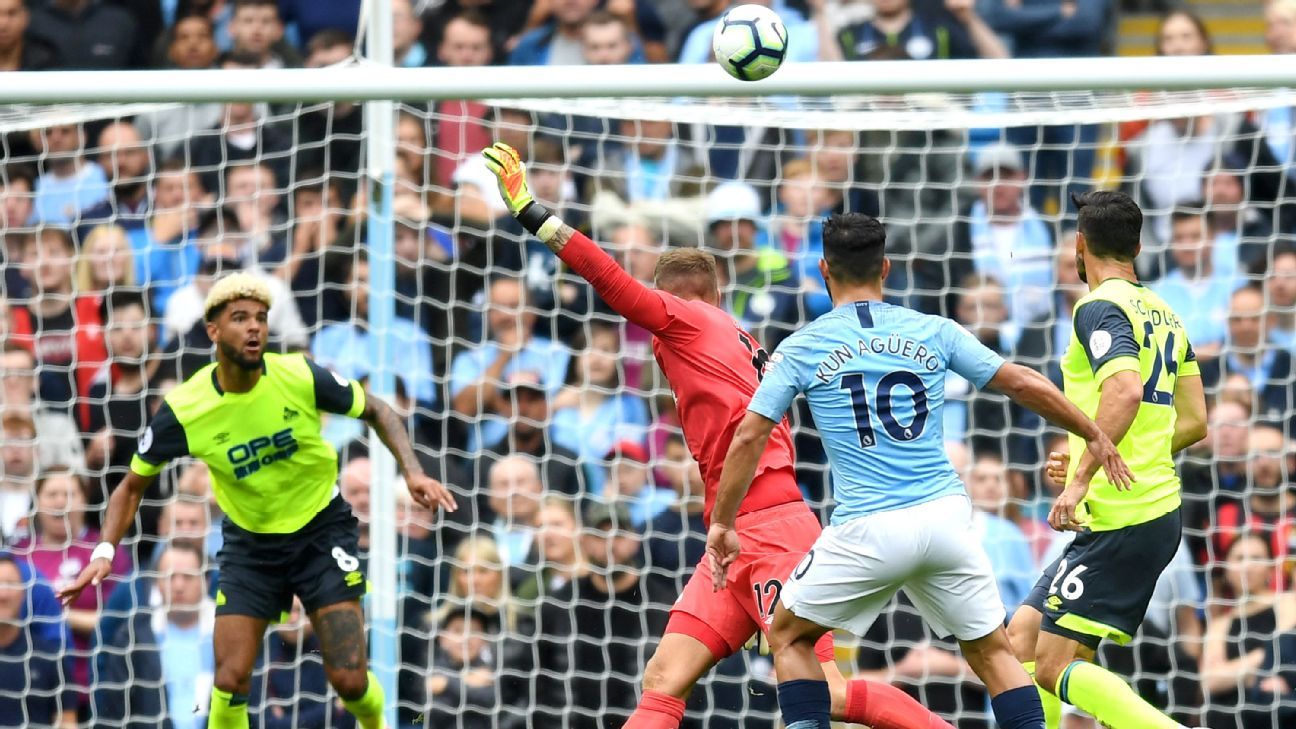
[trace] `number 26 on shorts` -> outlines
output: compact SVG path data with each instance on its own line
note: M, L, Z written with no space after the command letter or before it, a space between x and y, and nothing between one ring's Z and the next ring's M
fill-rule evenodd
M1068 561L1064 559L1059 562L1058 569L1050 586L1048 595L1061 594L1062 598L1068 600L1076 600L1084 594L1085 586L1080 577L1089 567L1082 565L1075 565L1068 574Z

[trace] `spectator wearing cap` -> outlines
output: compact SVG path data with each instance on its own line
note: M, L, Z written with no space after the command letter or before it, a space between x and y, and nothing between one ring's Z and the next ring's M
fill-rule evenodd
M415 323L398 316L391 319L385 332L375 333L368 329L370 267L365 249L357 249L351 260L343 293L347 301L348 318L344 321L328 324L315 335L311 348L312 357L322 365L352 379L368 378L379 359L379 336L386 338L385 363L392 372L399 373L405 381L410 395L417 402L431 404L437 399L432 374L431 350L427 339Z
M536 716L534 725L594 729L623 723L638 702L637 678L666 626L669 608L678 595L673 581L662 575L644 571L641 538L625 505L594 502L586 510L580 546L591 571L570 584L541 606L537 628Z
M149 61L148 53L153 40L140 37L137 23L130 12L118 4L99 0L52 0L32 7L28 35L57 49L62 61L61 68L83 70L116 70L147 67Z
M35 597L35 588L19 563L11 556L0 554L0 727L23 727L40 726L70 729L76 727L76 695L72 690L71 656L63 649L62 642L39 631L27 611L29 602Z
M577 357L575 382L556 395L551 404L553 414L552 433L557 444L577 453L587 465L586 473L591 493L602 493L605 476L598 464L615 442L624 441L642 443L649 423L648 411L643 399L625 389L619 359L623 350L621 334L617 325L599 322L589 324L587 345Z
M1199 205L1178 209L1171 215L1171 237L1169 251L1175 269L1151 284L1151 288L1181 317L1188 337L1198 357L1204 359L1218 355L1224 343L1230 296L1240 283L1236 275L1236 269L1222 269L1216 266L1213 248L1213 231L1210 226L1210 218L1202 212Z
M997 144L982 149L977 155L973 170L978 186L978 196L965 211L956 225L952 261L948 264L953 275L950 281L957 282L969 271L994 277L1004 284L1009 304L1009 318L1019 333L1034 319L1049 312L1054 284L1054 241L1048 225L1032 207L1026 193L1027 178L1024 160L1017 148L1004 144Z
M1267 322L1263 289L1257 284L1250 284L1234 292L1231 297L1227 324L1228 344L1218 357L1203 361L1201 367L1203 384L1212 390L1221 386L1228 377L1238 374L1244 375L1257 396L1255 419L1261 422L1296 428L1296 361L1289 347L1274 346L1266 335Z
M602 458L608 463L608 476L602 492L602 499L607 502L624 504L629 512L634 525L640 528L672 506L677 498L671 489L658 487L655 482L647 449L635 441L618 441Z
M0 0L0 72L9 71L36 71L52 69L61 66L61 58L53 45L27 34L31 18L27 5L27 0Z
M759 197L755 189L746 183L730 181L721 184L709 193L706 200L706 212L709 234L709 247L717 256L717 270L728 309L748 330L754 332L770 351L801 323L799 285L787 259L783 254L761 244L763 235L759 227L762 215Z
M521 370L508 376L500 393L501 415L507 419L507 432L495 442L488 445L469 463L474 472L471 483L487 485L496 464L507 458L522 457L539 468L542 482L548 493L574 497L582 496L588 492L585 472L580 468L578 454L557 444L552 432L548 397L538 371ZM493 518L486 488L467 493L468 499L461 499L461 509L444 516L464 533Z
M450 395L453 412L468 428L468 451L475 452L485 445L497 442L507 434L510 405L502 400L500 385L517 372L534 372L540 375L539 383L548 397L557 394L565 380L571 354L566 346L533 334L538 312L530 305L527 288L521 278L500 277L492 280L487 289L486 342L472 349L460 352L452 361L450 377Z

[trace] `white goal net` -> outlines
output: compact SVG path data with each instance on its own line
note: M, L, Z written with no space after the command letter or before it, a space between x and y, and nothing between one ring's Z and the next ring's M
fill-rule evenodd
M498 139L522 151L536 197L603 245L634 277L648 282L661 251L683 245L715 253L725 282L723 305L768 349L831 306L818 271L823 215L846 210L877 215L888 229L888 300L955 319L993 349L1059 380L1072 306L1084 290L1075 271L1072 192L1121 188L1136 197L1147 217L1139 274L1184 317L1208 387L1213 435L1183 456L1185 539L1132 646L1103 648L1102 661L1188 726L1237 715L1278 728L1296 720L1296 633L1281 622L1292 581L1296 405L1296 194L1292 193L1293 100L1286 91L1226 91L943 94L838 97L573 99L399 103L395 130L393 281L371 278L363 108L349 103L16 106L1 113L4 384L0 528L17 577L0 580L0 627L31 623L21 656L30 680L16 703L33 726L55 706L90 726L155 725L162 714L189 716L184 696L203 714L211 681L210 625L220 521L202 464L175 464L149 495L113 578L63 611L51 596L86 563L105 505L161 395L211 359L200 302L215 275L245 269L272 282L271 339L358 380L387 366L425 470L453 487L461 510L434 518L397 489L397 553L369 555L370 447L366 430L342 417L325 421L325 435L340 451L341 491L361 520L361 562L394 561L397 572L397 714L401 727L617 727L636 704L641 672L704 545L700 483L646 333L626 322L507 216L477 151ZM1017 607L1062 544L1042 521L1057 490L1043 477L1044 454L1066 444L1017 404L951 380L943 425L951 456L963 470L1008 611ZM951 642L935 637L901 599L862 637L839 635L837 657L845 675L894 682L961 727L991 727L988 699ZM251 710L262 726L351 726L326 682L316 640L297 613L270 631L254 679ZM752 648L724 661L690 699L686 727L774 727L778 721L771 659ZM807 412L793 409L800 486L819 516L831 512L826 458ZM396 318L381 332L364 325L378 297L394 299ZM192 662L161 646L197 633ZM1255 663L1250 674L1218 667L1240 655ZM183 577L201 571L196 591Z

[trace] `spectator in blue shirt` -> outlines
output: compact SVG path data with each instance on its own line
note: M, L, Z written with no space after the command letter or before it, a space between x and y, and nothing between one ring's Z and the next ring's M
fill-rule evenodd
M77 222L80 212L107 199L109 195L109 184L103 169L95 162L84 159L85 138L83 128L77 124L62 124L32 131L30 135L32 144L45 162L45 169L36 182L34 193L34 208L30 224L64 224Z
M1004 463L997 455L983 454L975 458L971 467L961 471L974 509L973 525L991 562L1006 612L1011 615L1026 597L1036 581L1037 570L1029 541L1019 527L1004 514L1009 505L1008 474Z
M642 442L649 422L648 410L642 399L622 387L622 372L618 361L624 349L618 325L597 322L590 325L587 347L580 354L577 360L575 386L564 389L552 402L553 416L552 431L555 443L579 454L587 466L588 482L593 493L601 492L606 476L600 461L619 440Z
M346 278L347 284L343 290L349 300L350 317L347 321L327 325L315 335L311 349L313 360L347 378L359 380L368 377L380 360L393 372L400 374L405 381L413 398L421 403L432 403L435 398L430 343L415 323L400 317L392 317L386 333L371 332L368 327L369 305L369 263L364 249L357 249ZM379 359L379 342L382 335L387 339L384 359Z
M427 49L419 39L423 31L423 20L414 10L412 0L391 0L393 16L393 56L395 64L402 67L420 67L428 65L429 55Z
M29 601L27 586L32 583L16 560L8 555L0 555L0 727L76 727L75 694L70 683L72 674L71 660L64 654L62 641L48 636L34 629L27 612Z
M586 21L596 10L600 0L556 0L553 4L551 21L524 34L519 40L509 57L509 65L579 65L584 63L581 39L581 32Z
M838 34L838 48L826 50L826 60L920 60L986 58L1007 58L1009 54L1002 42L977 13L972 0L945 0L945 13L914 8L911 0L875 0L873 18L841 29Z
M1090 57L1100 55L1107 34L1112 2L1108 0L992 0L985 12L986 20L992 28L1009 39L1014 57L1022 58L1067 57Z
M455 356L451 364L450 391L452 409L464 422L471 422L467 449L474 452L484 445L494 443L507 433L507 425L501 415L507 408L499 399L507 396L500 387L512 376L524 372L538 373L541 387L551 397L556 394L566 379L571 350L533 332L538 312L528 304L527 290L522 280L514 277L500 277L491 282L487 292L487 341Z
M1170 255L1175 269L1150 286L1181 318L1198 358L1209 358L1218 354L1224 342L1230 297L1240 284L1235 269L1226 269L1216 266L1213 253L1213 235L1208 218L1197 205L1176 210L1171 217Z
M113 636L103 670L98 677L94 698L95 718L114 726L139 727L169 727L173 729L202 729L206 719L207 688L212 684L214 669L212 638L215 621L215 602L208 597L203 569L205 558L200 548L184 540L170 543L156 561L158 576L154 584L159 599L154 610L140 611Z
M952 270L951 282L959 281L964 266L969 265L976 273L992 276L1004 284L1009 306L1009 318L1019 332L1035 318L1049 311L1054 282L1054 240L1049 226L1031 205L1026 194L1026 173L1024 160L1017 149L1008 145L994 145L985 148L977 155L973 170L979 187L979 194L956 226L954 245L955 260L949 263Z

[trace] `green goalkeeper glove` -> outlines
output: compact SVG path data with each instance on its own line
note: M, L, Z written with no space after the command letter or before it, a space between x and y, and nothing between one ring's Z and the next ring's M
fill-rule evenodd
M554 216L544 207L536 202L527 185L525 167L517 151L505 143L497 142L490 147L481 151L487 166L497 178L500 195L511 213L527 230L547 244L562 225L562 221Z
M492 146L483 150L482 154L486 161L487 166L497 178L500 195L513 215L518 217L526 207L535 201L527 185L525 167L517 151L503 142L497 142Z

